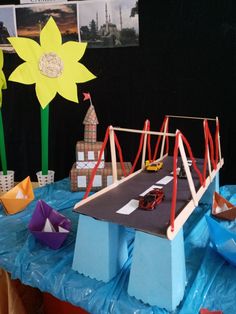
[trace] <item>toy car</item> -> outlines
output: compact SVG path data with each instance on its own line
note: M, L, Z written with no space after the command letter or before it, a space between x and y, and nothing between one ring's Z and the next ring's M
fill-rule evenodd
M156 162L150 162L148 159L145 163L145 168L147 171L154 172L159 170L163 167L163 163L162 161Z
M181 164L178 175L179 178L187 178L187 177L184 167L183 162L181 162ZM191 160L187 160L188 165L191 172L192 165L192 161Z
M164 198L164 193L163 189L155 188L154 189L147 193L146 195L142 196L139 197L139 208L147 210L151 210L155 209L156 206L161 203L161 202Z

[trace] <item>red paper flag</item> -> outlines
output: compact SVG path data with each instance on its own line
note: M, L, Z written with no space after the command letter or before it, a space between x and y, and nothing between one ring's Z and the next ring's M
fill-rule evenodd
M90 93L83 93L84 97L83 101L90 99L91 99Z

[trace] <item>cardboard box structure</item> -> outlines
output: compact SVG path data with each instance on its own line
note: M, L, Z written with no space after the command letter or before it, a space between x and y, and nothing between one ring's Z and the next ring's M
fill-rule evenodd
M78 141L76 145L76 168L79 169L93 169L95 166L97 162L101 148L103 143L98 141L93 143L89 143L84 141ZM98 167L99 168L104 168L104 155L103 153L102 159Z
M76 167L76 163L75 163L72 168L70 173L71 185L71 190L74 191L85 191L90 180L92 172L93 169L79 169ZM112 183L112 165L109 161L104 163L104 168L100 169L98 168L95 176L94 179L93 185L91 190L96 191L109 185ZM117 173L118 179L121 179L123 176L122 168L120 163L117 163ZM130 171L132 166L130 162L124 162L124 164L127 174Z

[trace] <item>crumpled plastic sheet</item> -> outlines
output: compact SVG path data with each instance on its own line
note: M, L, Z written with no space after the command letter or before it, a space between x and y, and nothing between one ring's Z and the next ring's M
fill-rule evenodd
M68 177L53 184L35 190L35 199L24 211L12 216L6 216L2 208L0 211L0 267L11 273L12 278L19 278L22 283L38 288L44 292L49 292L57 298L83 308L93 314L165 314L170 312L163 309L145 304L127 294L127 290L132 254L134 235L134 230L127 228L126 234L129 246L129 258L118 275L109 282L105 283L84 276L72 270L72 264L79 214L72 211L74 204L83 198L84 192L70 192L70 183ZM207 224L204 216L210 213L210 205L202 204L197 207L184 226L186 264L187 278L184 298L173 314L197 314L203 307L212 310L221 310L226 314L236 314L236 309L235 297L236 293L236 268L227 262L223 257L213 250L210 242ZM72 230L61 248L57 250L53 250L39 243L29 231L28 225L38 199L42 199L55 209L59 211L72 221ZM224 197L235 203L236 199L236 186L222 186L220 192Z

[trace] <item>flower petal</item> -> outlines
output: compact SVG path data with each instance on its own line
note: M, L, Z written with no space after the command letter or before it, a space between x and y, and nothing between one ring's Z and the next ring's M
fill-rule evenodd
M85 52L86 46L87 48L87 43L82 43L78 42L68 41L62 45L60 50L58 52L59 56L63 59L68 59L74 61L78 61L81 59Z
M40 45L32 39L20 37L10 37L8 39L14 48L16 52L24 61L37 62L37 61L40 57L42 55L42 51Z
M35 64L27 63L29 62L24 62L15 69L11 74L8 80L17 82L22 83L28 85L32 84L36 82L39 75L39 70L37 69Z
M64 79L62 79L59 81L60 85L58 87L58 93L63 97L71 101L78 103L77 87L76 83L72 81L73 80L68 81Z
M0 50L0 69L4 68L3 67L4 59L3 56L3 52L1 48Z
M3 71L0 71L0 89L6 89L7 87L6 79L4 74Z
M42 49L46 52L54 52L58 50L61 46L62 42L62 39L61 34L57 26L57 25L52 17L50 17L48 21L40 33L40 42Z
M40 104L43 109L47 106L56 95L57 91L55 87L55 84L53 79L50 79L42 76L37 80L35 90L36 90L36 94Z
M83 83L91 80L96 78L96 76L91 73L83 64L77 62L77 63L74 64L73 69L69 67L66 67L65 75L75 80L75 82L79 83ZM70 70L70 73L68 73L68 70Z

